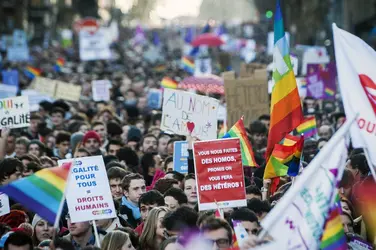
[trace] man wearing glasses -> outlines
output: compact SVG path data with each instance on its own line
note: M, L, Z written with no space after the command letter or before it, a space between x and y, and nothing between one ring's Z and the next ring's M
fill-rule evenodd
M232 244L232 229L230 225L224 220L219 218L211 218L207 220L206 220L203 225L202 224L201 230L205 239L209 242L212 247L213 250L224 250L230 248Z

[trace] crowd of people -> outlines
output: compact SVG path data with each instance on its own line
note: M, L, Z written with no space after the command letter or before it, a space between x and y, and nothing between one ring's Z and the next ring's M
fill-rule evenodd
M230 249L235 241L232 220L240 221L250 237L243 249L248 249L257 243L256 237L261 230L260 222L271 210L292 184L291 177L282 177L279 189L271 197L268 191L269 180L262 180L265 167L265 154L270 118L267 113L247 126L248 137L251 142L259 168L249 168L245 172L247 207L225 209L223 219L216 216L214 211L198 211L197 199L198 193L196 185L192 147L195 138L166 134L159 127L161 120L161 110L152 110L147 105L147 93L150 88L160 88L160 81L165 74L177 80L189 75L178 67L182 54L180 49L169 49L166 39L161 46L163 60L152 63L143 60L143 53L148 45L115 45L111 48L118 58L110 61L79 62L78 51L72 48L64 49L56 45L49 49L34 48L31 53L33 64L42 70L42 76L82 85L82 95L78 103L70 103L63 100L41 101L38 110L31 113L29 127L24 129L2 129L0 139L0 180L2 185L30 175L42 169L57 166L57 160L98 155L103 156L112 195L117 212L117 218L96 221L100 242L96 242L92 222L72 223L66 205L61 215L59 228L55 228L44 219L10 199L11 212L0 217L0 247L6 250L25 249L97 249L99 244L103 250L166 250L181 249L186 244L189 232L199 231L212 249ZM369 170L364 153L359 149L351 149L345 172L340 184L341 205L343 210L342 219L345 231L350 236L356 234L366 240L368 235L356 206L358 202L357 188L369 177ZM303 168L309 163L345 121L340 102L324 102L305 97L303 107L305 115L316 115L318 137L305 140L303 152ZM188 175L174 171L173 163L174 141L189 141ZM91 98L91 80L106 79L111 81L111 102L94 102ZM29 88L31 80L22 74L22 68L27 64L7 62L4 55L2 69L18 69L20 73L20 89ZM55 72L52 67L59 56L65 58L65 72ZM224 96L212 95L223 103ZM219 122L218 131L223 124Z

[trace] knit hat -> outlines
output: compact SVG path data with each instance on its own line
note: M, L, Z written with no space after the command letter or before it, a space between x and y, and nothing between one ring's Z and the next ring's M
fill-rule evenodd
M91 139L95 139L96 140L100 143L101 143L101 140L99 134L94 131L88 131L84 136L82 141L84 145L87 141L87 140Z
M31 224L27 223L23 223L17 228L21 229L31 237L32 237L34 229L33 228Z
M42 218L37 214L34 215L34 216L31 224L34 229L36 225L40 220L43 220L43 218Z
M133 126L131 126L128 131L127 137L127 141L141 142L140 141L142 136L141 132L137 127Z
M76 132L72 134L70 139L71 149L72 147L72 152L75 152L77 145L82 141L84 137L84 133L80 132Z
M21 224L25 222L26 222L26 218L27 216L25 212L20 210L11 210L9 214L4 215L0 217L0 223L4 223L8 225L8 226L12 228L16 228Z

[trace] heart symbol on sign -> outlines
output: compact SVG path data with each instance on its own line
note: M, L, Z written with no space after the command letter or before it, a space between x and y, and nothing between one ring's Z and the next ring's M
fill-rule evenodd
M195 126L194 122L187 122L187 126L188 130L190 133L190 135L193 131L195 127Z

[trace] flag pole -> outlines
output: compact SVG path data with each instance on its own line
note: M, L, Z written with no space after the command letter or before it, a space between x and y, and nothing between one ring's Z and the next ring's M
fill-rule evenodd
M98 233L97 226L95 220L92 220L92 222L94 229L94 233L96 244L99 248L101 248L100 243L99 235Z

